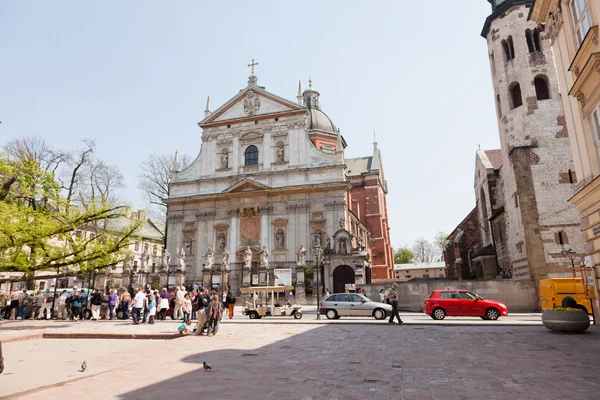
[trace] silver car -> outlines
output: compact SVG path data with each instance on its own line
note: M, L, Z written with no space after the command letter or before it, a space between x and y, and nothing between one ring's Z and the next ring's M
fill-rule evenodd
M373 317L378 320L384 319L392 314L392 306L387 304L373 301L362 295L354 293L339 293L330 295L321 302L320 307L320 313L327 316L328 319L338 319L343 316L346 317Z

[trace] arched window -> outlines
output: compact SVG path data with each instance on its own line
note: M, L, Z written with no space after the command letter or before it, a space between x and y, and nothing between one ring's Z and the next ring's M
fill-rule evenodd
M528 47L529 53L531 53L542 50L541 45L539 30L537 28L532 31L533 30L527 29L525 32L526 39Z
M506 40L502 40L502 44L504 52L504 56L505 62L507 62L515 58L514 44L513 41L512 36L509 36Z
M540 76L535 77L534 82L537 100L543 100L550 99L550 94L548 82L546 77L542 75L538 75Z
M481 213L484 220L487 223L488 216L487 209L486 199L485 192L483 188L481 188L480 191L480 201Z
M499 94L496 95L497 111L498 117L499 119L502 118L502 114L501 103Z
M510 102L511 109L514 109L521 106L522 104L522 99L520 85L516 82L512 84L511 85L509 89L509 97L511 101Z
M258 149L256 146L252 145L245 150L245 166L259 165L258 164Z

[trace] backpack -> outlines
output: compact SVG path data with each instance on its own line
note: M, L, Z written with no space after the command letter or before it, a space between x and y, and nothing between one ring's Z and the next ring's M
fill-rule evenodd
M46 298L46 303L50 303L54 302L54 300L53 295L52 297L51 295Z

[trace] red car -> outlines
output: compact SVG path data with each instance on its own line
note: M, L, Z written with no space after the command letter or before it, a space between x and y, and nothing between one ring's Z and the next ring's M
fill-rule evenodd
M501 316L508 316L508 308L502 303L492 300L487 300L472 292L465 290L435 290L431 295L424 303L424 312L436 320L441 320L447 316L478 316L485 320L496 320Z

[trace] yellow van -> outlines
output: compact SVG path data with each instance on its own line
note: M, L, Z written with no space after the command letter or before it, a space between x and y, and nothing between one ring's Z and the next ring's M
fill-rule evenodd
M540 301L542 310L549 310L556 306L560 307L565 296L572 296L578 302L578 307L590 314L592 310L590 299L594 298L594 294L593 287L588 285L584 285L583 278L579 277L573 278L555 278L540 280Z

